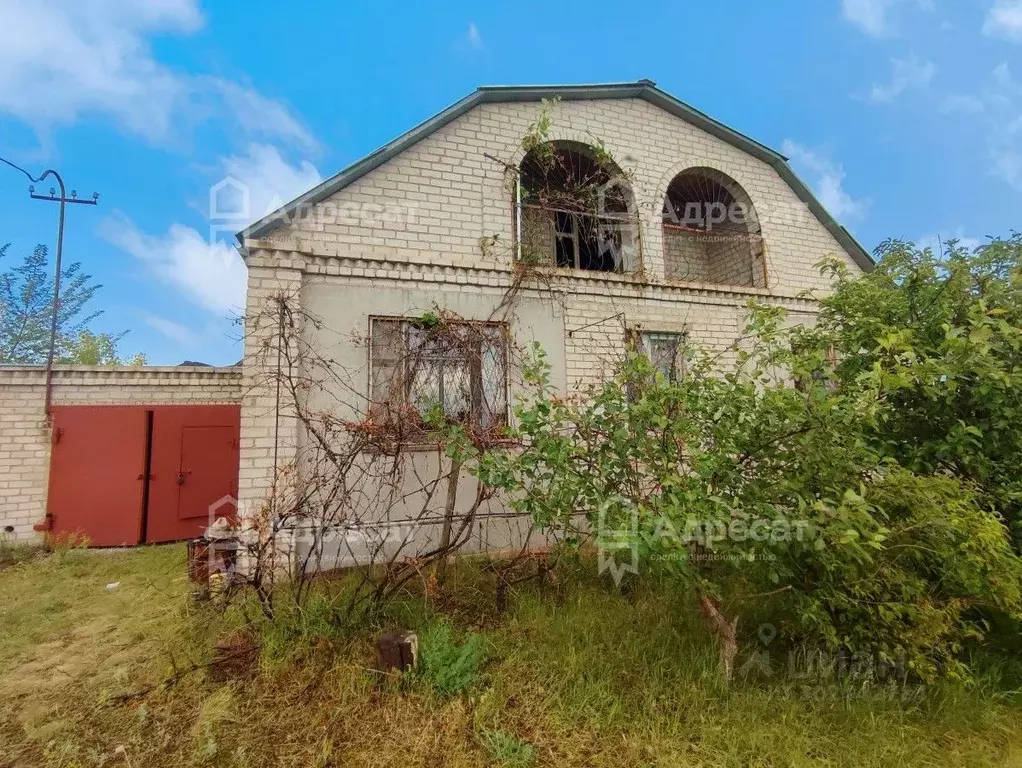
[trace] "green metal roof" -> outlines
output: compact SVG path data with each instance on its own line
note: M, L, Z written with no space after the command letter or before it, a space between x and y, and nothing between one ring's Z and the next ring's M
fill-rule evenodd
M650 79L636 82L584 85L520 86L484 86L326 180L286 205L256 222L236 235L242 244L246 238L260 238L288 223L296 210L326 199L477 106L486 103L533 102L556 98L564 101L638 98L646 101L757 158L773 168L864 271L871 271L875 264L869 252L830 214L788 164L786 157L677 99L659 88Z

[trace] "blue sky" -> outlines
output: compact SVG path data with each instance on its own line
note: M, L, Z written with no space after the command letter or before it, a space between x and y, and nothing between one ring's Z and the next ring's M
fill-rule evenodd
M100 331L128 331L121 352L144 351L153 364L176 364L185 358L223 364L240 358L239 327L229 318L242 310L245 274L223 231L210 249L210 221L209 187L228 173L251 186L253 212L291 198L483 84L579 83L652 79L675 96L788 155L824 203L870 250L889 235L914 239L957 236L972 242L1016 228L1022 180L1022 0L794 0L623 4L598 2L386 5L366 3L164 0L0 0L0 155L37 171L53 165L81 195L101 192L99 207L71 207L64 252L105 285L94 301ZM25 179L0 168L0 243L11 242L14 256L54 239L56 205L29 201Z

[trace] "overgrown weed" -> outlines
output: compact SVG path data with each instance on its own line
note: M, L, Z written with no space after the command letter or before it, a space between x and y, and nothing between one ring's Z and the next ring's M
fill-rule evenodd
M550 581L530 580L511 589L503 612L494 607L494 577L484 558L464 560L450 570L448 591L425 603L415 588L363 626L343 628L331 621L331 600L345 588L336 582L317 583L312 608L302 616L281 617L288 631L256 627L252 613L189 602L182 547L159 547L115 553L69 552L62 563L48 557L0 572L0 624L9 631L0 636L0 766L224 766L459 765L753 765L832 766L1001 765L1022 759L1022 720L1017 705L1018 663L993 652L979 662L972 683L926 687L911 701L871 685L843 690L830 681L791 679L781 673L722 686L716 655L691 603L647 573L623 594L580 561L557 569ZM422 684L387 689L374 672L376 636L395 629L415 629L424 645ZM218 637L257 628L261 643L278 642L258 675L217 684L204 672ZM485 635L485 662L463 649ZM755 627L747 627L743 654L755 646ZM120 702L115 697L134 692L140 695ZM434 685L431 669L445 670Z

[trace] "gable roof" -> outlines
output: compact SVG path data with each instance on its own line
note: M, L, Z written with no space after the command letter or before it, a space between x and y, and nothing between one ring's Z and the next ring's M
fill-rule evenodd
M772 167L863 270L870 271L876 265L869 252L831 215L789 165L785 156L718 121L661 90L650 79L636 82L582 85L524 86L484 86L409 131L339 172L276 211L262 218L237 234L238 239L243 245L245 238L262 238L290 220L293 213L301 207L321 202L441 128L460 117L478 105L487 103L538 102L544 99L577 100L642 99L759 159Z

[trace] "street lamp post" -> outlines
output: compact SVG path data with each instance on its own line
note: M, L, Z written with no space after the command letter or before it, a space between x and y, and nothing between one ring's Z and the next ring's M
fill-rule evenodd
M64 181L56 170L48 169L38 178L33 177L29 172L0 156L0 161L24 174L33 184L40 183L51 176L55 178L59 188L59 197L55 196L57 191L51 188L49 195L36 194L34 186L29 187L30 197L34 199L59 203L57 242L55 259L56 263L49 342L45 375L45 413L48 420L51 416L53 364L55 353L55 346L59 320L59 307L62 263L62 254L66 207L68 203L76 204L97 205L99 196L97 192L89 199L78 199L76 191L72 190L71 197L67 196Z

